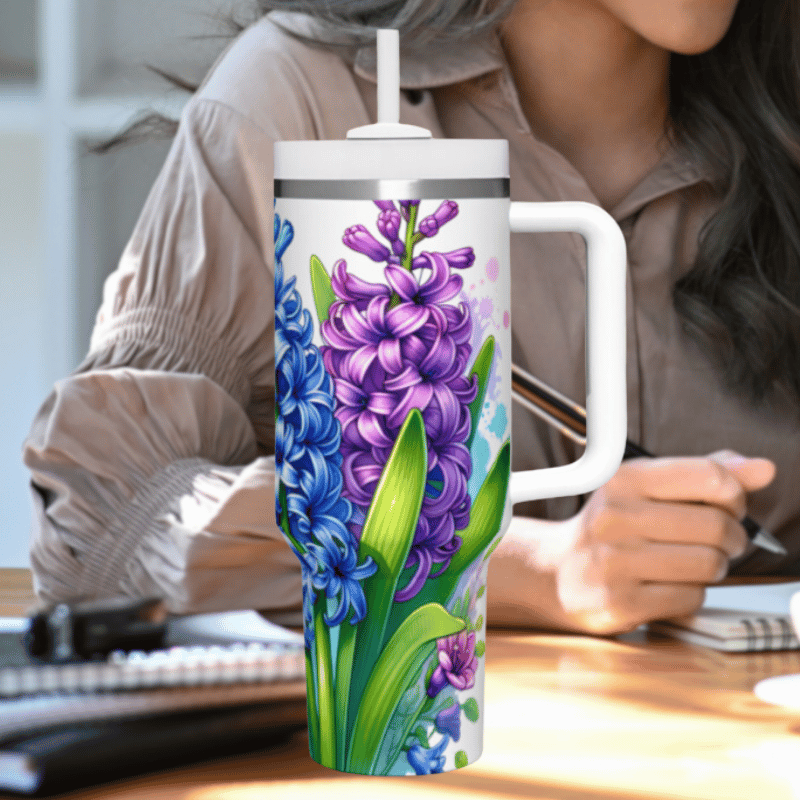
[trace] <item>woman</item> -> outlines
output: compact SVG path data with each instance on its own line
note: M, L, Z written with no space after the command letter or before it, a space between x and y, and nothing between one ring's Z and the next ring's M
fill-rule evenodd
M344 138L346 130L375 120L375 88L368 27L399 27L405 40L401 121L428 127L438 136L509 139L514 200L587 200L604 206L624 229L629 249L628 328L629 437L665 458L624 462L614 479L589 497L544 501L523 510L491 560L489 621L600 633L626 631L649 619L691 612L702 602L703 588L733 568L754 573L788 568L800 553L800 499L789 489L800 462L800 281L800 74L800 14L796 3L775 0L520 0L488 10L473 0L382 2L262 2L261 7L314 11L314 16L264 17L244 32L220 60L184 112L175 142L116 272L108 280L88 356L74 375L59 384L38 415L25 448L38 516L31 553L38 592L49 600L120 593L163 595L174 612L235 607L297 608L301 602L299 566L273 523L271 298L272 144L277 139ZM516 236L512 242L514 360L578 401L584 399L583 257L580 239L570 235ZM516 413L513 428L516 468L534 468L576 459L575 447L528 415ZM740 523L747 501L750 513L781 537L791 554L784 562L750 548ZM332 35L340 44L322 49L307 42Z

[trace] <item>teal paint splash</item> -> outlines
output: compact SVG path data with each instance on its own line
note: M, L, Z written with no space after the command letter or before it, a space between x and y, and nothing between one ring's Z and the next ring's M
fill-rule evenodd
M505 434L508 424L506 408L504 404L499 404L488 429L493 435L502 440Z

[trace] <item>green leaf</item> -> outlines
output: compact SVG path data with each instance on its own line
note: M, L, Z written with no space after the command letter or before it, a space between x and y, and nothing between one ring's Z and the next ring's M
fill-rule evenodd
M486 589L486 585L484 584L478 589L477 593L477 597L480 598L485 594Z
M468 758L465 751L461 750L455 754L455 764L456 768L462 768L468 766Z
M482 640L476 641L475 652L478 657L482 657L485 652L485 642Z
M470 449L475 437L484 402L493 360L495 348L495 340L493 336L489 336L484 343L475 360L468 376L478 375L478 391L476 397L469 405L469 409L471 420L471 428L470 435L466 443L467 449Z
M438 662L435 658L430 665L426 673L425 680L424 682L426 686L428 685L432 676L438 665Z
M484 562L488 561L501 542L501 537L498 537L491 545L491 546L483 556L483 560Z
M426 666L431 663L435 666L438 662L436 642L430 642L419 649L408 673L407 688L391 716L380 748L373 762L373 774L387 774L396 760L398 743L407 743L412 728L421 725L427 728L426 723L433 724L433 720L427 720L430 709L437 702L437 698L429 698L426 691L427 679L424 683L420 679Z
M359 706L351 740L347 767L348 771L363 774L372 774L374 763L393 713L411 682L418 675L414 671L415 662L418 651L435 640L455 634L464 629L463 621L454 617L438 604L430 604L415 610L398 629L387 644L370 675Z
M475 698L469 698L461 707L467 719L475 723L479 717L479 708Z
M320 324L328 320L330 307L337 298L334 292L331 284L331 280L321 261L316 255L312 255L310 261L311 279L313 295L318 318Z
M391 612L399 577L406 561L413 542L423 498L427 471L427 443L422 416L418 409L412 409L405 420L383 471L367 514L359 545L359 563L368 556L373 558L378 570L362 582L367 608L367 616L358 624L347 715L348 739L363 690L383 647L388 619Z
M418 726L412 735L416 737L423 748L428 749L430 748L429 740L425 728L421 726Z
M473 503L468 526L460 533L462 543L447 569L437 578L429 578L416 596L402 603L395 603L386 634L391 634L411 611L427 603L434 602L446 605L464 572L489 544L499 531L503 516L510 471L510 443L506 442L501 449Z
M359 550L360 557L372 556L381 572L397 580L408 556L417 524L422 503L427 472L427 444L422 416L418 409L412 409L404 422L380 479L367 514L361 535Z
M504 511L510 473L510 442L505 442L479 491L471 510L469 523L465 529L459 533L462 539L462 543L442 577L451 572L456 576L460 576L463 572L481 553L489 545L500 529Z
M478 631L482 629L484 620L483 615L479 615L479 616L476 620L473 626L473 630Z

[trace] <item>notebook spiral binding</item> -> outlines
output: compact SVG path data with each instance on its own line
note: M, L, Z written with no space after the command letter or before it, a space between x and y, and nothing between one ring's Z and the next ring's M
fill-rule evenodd
M243 644L177 647L147 653L135 651L129 653L112 652L106 661L35 665L21 667L0 667L0 698L49 693L90 693L164 687L186 687L298 680L305 677L305 663L303 647L256 643Z

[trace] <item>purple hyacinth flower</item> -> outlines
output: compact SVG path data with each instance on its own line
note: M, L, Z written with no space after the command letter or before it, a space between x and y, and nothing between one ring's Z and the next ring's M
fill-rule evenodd
M427 268L413 273L389 263L384 271L388 285L369 283L348 274L344 261L333 266L332 285L337 298L320 330L326 343L321 349L326 371L335 378L336 416L341 425L343 495L356 506L348 528L356 538L400 428L412 407L422 411L428 444L428 479L422 509L406 566L415 568L411 580L396 593L398 603L416 595L428 577L446 569L462 541L455 533L468 525L471 502L467 486L472 466L466 442L472 425L468 407L477 394L477 380L465 377L471 352L471 321L467 307L446 304L462 290L462 277L451 274L446 258L438 252L421 255ZM392 307L392 294L400 302Z
M454 704L440 712L435 719L435 727L440 733L450 735L454 741L458 741L460 737L461 715L461 709L459 703L455 702Z
M443 753L449 743L449 736L445 735L434 747L427 749L423 748L421 744L414 744L407 752L407 760L417 775L424 775L442 773L446 760Z
M446 253L422 253L413 260L411 271L400 266L407 246L400 236L402 217L408 221L420 200L400 200L400 213L391 201L376 201L380 234L391 246L393 253L359 224L347 229L344 240L348 246L385 265L385 283L372 283L349 273L344 259L333 266L331 284L336 298L319 330L326 345L320 348L326 372L334 379L335 415L341 427L341 465L344 482L342 495L354 505L347 529L358 541L370 503L401 427L413 407L422 412L428 446L428 473L420 516L405 566L414 571L410 579L395 594L398 603L415 596L429 577L443 573L462 543L456 533L469 525L471 502L467 485L472 471L471 459L465 444L471 432L469 405L477 395L477 379L465 377L472 351L472 321L467 304L450 305L463 288L463 279L451 272L475 262L471 247ZM427 219L439 227L458 215L458 204L447 200Z
M475 675L478 668L478 662L475 652L476 633L463 631L456 634L437 641L439 664L432 674L427 691L428 697L434 697L449 683L457 689L462 690L470 688L475 685Z
M439 231L441 227L453 219L458 215L459 208L457 202L450 200L445 200L433 214L423 219L419 225L419 232L428 237L435 236Z
M344 244L353 250L367 256L374 261L379 262L386 261L390 255L390 251L382 244L375 239L365 226L359 224L352 226L346 230L343 239Z

